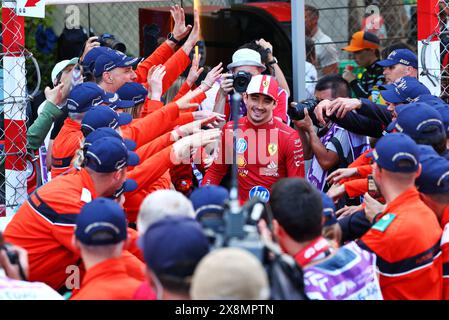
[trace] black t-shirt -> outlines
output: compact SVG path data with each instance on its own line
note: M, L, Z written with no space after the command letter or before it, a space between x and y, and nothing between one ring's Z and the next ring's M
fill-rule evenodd
M68 116L68 111L67 107L63 107L63 109L61 109L65 112L59 117L55 120L53 129L52 129L50 137L51 140L54 140L59 133L63 125L65 120Z

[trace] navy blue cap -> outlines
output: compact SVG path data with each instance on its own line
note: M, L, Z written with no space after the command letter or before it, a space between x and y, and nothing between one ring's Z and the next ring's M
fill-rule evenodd
M420 162L422 166L422 171L416 182L419 191L425 194L438 194L447 193L449 190L449 161L437 154L435 150L431 147L426 145L419 145L420 155Z
M139 240L140 245L144 254L144 258L150 270L158 274L162 274L180 278L192 276L195 269L200 260L209 252L209 245L208 240L202 229L200 224L194 219L182 216L168 216L151 225Z
M383 67L389 67L398 64L402 64L406 66L410 66L416 69L418 69L418 62L417 57L411 50L407 49L396 49L391 52L385 60L378 61L377 64Z
M118 203L108 198L100 197L84 205L81 210L79 216L77 214L75 234L76 238L85 245L107 245L116 244L127 239L127 223L125 213Z
M113 109L121 109L134 107L136 103L134 101L130 100L124 100L120 99L117 93L112 94L110 93L108 94L112 95L108 100L108 106Z
M67 105L69 112L78 113L82 113L88 111L92 106L101 105L107 105L111 108L126 108L135 107L134 101L120 100L118 94L108 93L97 84L92 82L85 82L74 87L70 93L67 101Z
M128 82L118 89L116 93L117 93L120 99L125 100L129 100L133 101L136 105L144 102L148 94L148 90L141 84L136 82Z
M118 190L116 190L112 196L109 198L115 199L119 198L122 194L126 192L130 192L135 191L138 187L138 185L136 181L132 179L127 179Z
M103 47L101 46L99 47L95 47L90 50L85 56L82 62L83 67L85 68L92 73L94 72L95 62L97 58L101 55L106 54L108 54L109 51L113 51L113 49L107 47Z
M109 104L111 99L113 95L107 93L99 86L95 83L91 82L88 82L77 85L71 91L67 100L67 105L69 112L76 113L83 113L89 110L93 106L103 104Z
M439 105L434 105L434 107L440 114L442 118L446 133L447 138L449 138L449 105L445 104L437 104Z
M323 215L325 219L324 225L325 227L333 225L337 223L337 218L335 213L336 209L335 205L333 201L326 193L322 192L321 191L321 195L323 207Z
M430 94L430 92L425 85L419 82L417 78L411 77L402 77L396 81L392 84L383 86L385 90L382 90L381 93L382 97L388 102L393 103L409 103L413 102L419 96L425 94Z
M110 71L116 68L121 67L128 67L136 65L140 60L140 58L133 58L127 56L121 52L114 50L108 51L98 56L95 62L94 73L95 77L99 77L105 72Z
M402 132L408 135L415 140L424 139L433 140L437 141L442 139L446 134L445 128L443 123L443 119L439 112L433 107L421 102L413 103L406 105L397 106L396 109L397 116L395 128L398 132Z
M85 136L99 128L106 127L116 129L120 126L128 124L132 121L132 116L128 113L118 113L110 108L109 106L93 106L85 115L81 123L81 127Z
M419 150L417 144L408 136L402 133L391 133L380 138L376 144L375 148L368 156L373 157L374 161L383 169L393 172L407 173L416 172L419 167Z
M415 98L414 102L422 102L432 106L441 104L445 104L445 102L440 98L431 94L425 94L421 95L416 98Z
M390 122L386 128L385 129L383 135L385 135L385 133L391 133L396 132L396 125L397 121L395 120L391 122Z
M104 127L95 130L87 135L83 144L86 149L95 141L101 138L106 137L113 137L119 139L123 141L128 150L132 151L136 149L136 144L133 140L127 139L123 139L117 131L108 127Z
M189 197L191 201L194 208L197 219L201 219L204 214L211 213L223 214L225 202L229 199L229 193L227 189L221 186L211 185L206 185L201 187L194 190Z
M128 150L123 141L112 137L103 137L93 142L87 149L85 156L86 167L88 167L97 172L108 173L117 171L127 166L136 166L139 162L139 158L137 154Z

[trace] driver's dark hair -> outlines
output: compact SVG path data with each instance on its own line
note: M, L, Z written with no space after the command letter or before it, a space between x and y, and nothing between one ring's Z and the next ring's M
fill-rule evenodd
M273 214L273 216L291 238L298 242L303 242L312 240L321 235L322 229L322 214L323 208L321 196L317 189L304 179L298 178L285 178L280 180L273 185L272 194L270 198L270 203Z

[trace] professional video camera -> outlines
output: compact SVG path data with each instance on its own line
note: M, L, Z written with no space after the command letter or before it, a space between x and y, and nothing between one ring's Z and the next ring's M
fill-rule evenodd
M264 246L257 231L257 224L261 217L264 207L258 198L254 198L241 207L239 206L237 212L231 213L232 200L229 200L225 205L222 212L218 213L203 214L199 220L210 241L212 248L217 248L229 246L234 247L238 247L249 251L259 258L260 262L265 260Z
M316 99L308 99L298 102L293 102L291 103L287 113L292 120L302 120L305 118L305 114L304 110L307 109L309 115L314 125L318 126L320 124L319 123L314 113L315 108L319 103L322 100Z
M227 202L222 212L218 213L214 207L215 212L203 215L199 220L211 244L212 250L224 247L234 247L246 250L255 255L264 266L267 272L270 282L272 300L304 300L308 299L304 291L303 274L301 269L296 263L293 258L288 255L283 253L279 245L271 240L263 238L259 233L257 224L264 215L269 222L267 225L271 226L272 216L269 205L260 200L258 197L254 197L241 207L232 200Z
M252 76L250 73L244 71L240 71L236 73L230 76L229 75L229 79L233 79L233 85L234 89L237 93L241 93L245 92L251 80Z
M126 54L126 50L127 50L126 46L124 43L117 40L114 35L106 33L104 33L98 37L98 42L99 42L101 46L108 47Z

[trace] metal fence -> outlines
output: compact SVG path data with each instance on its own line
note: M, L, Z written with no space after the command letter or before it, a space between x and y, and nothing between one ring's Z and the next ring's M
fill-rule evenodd
M439 73L440 77L439 79L441 83L441 92L440 96L447 102L449 101L449 0L441 0L436 4L435 11L438 17L438 24L435 28L435 34L440 42L440 61L441 69L437 70L437 74Z
M354 32L367 28L373 31L370 25L377 29L383 47L398 42L405 42L416 52L416 0L306 0L304 4L316 6L320 13L319 26L337 48L339 62L342 67L348 63L355 63L350 61L351 56L340 49L346 45ZM55 5L48 8L49 13L48 18L57 37L61 35L66 25L70 28L80 26L87 32L91 34L100 35L105 33L112 34L127 46L127 54L137 56L142 52L140 35L139 10L147 8L165 7L176 4L180 4L185 7L193 6L193 0L186 1L178 0L165 0L167 1L143 2L121 2L100 4ZM57 60L68 58L62 50L39 61L43 76L50 73L53 66ZM221 8L247 2L257 2L252 0L207 0L201 1L201 5ZM33 74L29 73L29 81L33 81ZM316 46L325 46L325 44L317 42ZM33 33L28 37L35 37ZM371 17L367 16L372 13Z
M25 78L26 73L25 66L25 60L29 55L24 47L23 18L15 15L15 1L7 1L3 0L1 14L2 15L0 53L0 107L1 111L0 118L0 217L12 214L13 208L22 203L27 196L26 181L26 114L25 110L28 97Z
M381 41L381 48L383 49L393 44L400 42L407 44L412 50L416 52L416 0L305 0L306 5L313 5L319 12L319 26L321 30L331 38L330 43L335 44L338 50L340 64L349 63L352 58L348 53L340 49L347 45L353 33L363 30L372 32L377 34ZM315 43L316 46L328 46L328 43Z

